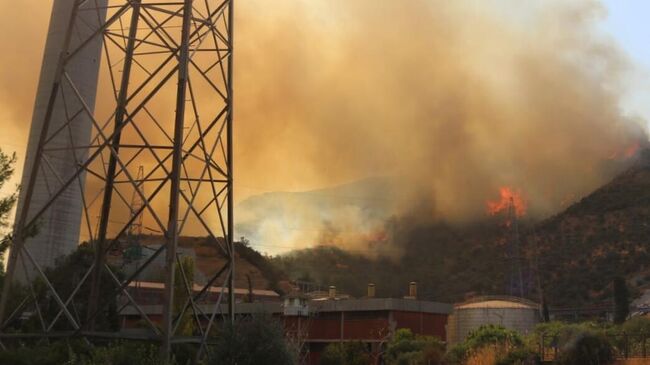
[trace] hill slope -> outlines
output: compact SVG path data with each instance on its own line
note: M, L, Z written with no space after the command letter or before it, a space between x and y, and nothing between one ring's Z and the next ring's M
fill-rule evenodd
M610 297L610 281L618 275L627 277L634 288L648 283L643 274L649 264L650 222L650 158L645 158L609 183L592 193L563 212L539 224L535 232L529 235L529 241L538 243L540 257L541 280L550 297L562 302L577 303Z
M575 305L587 302L596 302L611 297L611 283L614 277L620 275L628 278L633 290L650 283L650 275L646 275L649 257L648 244L650 237L650 152L646 151L635 165L612 181L555 216L537 224L525 223L520 224L524 275L529 297L539 300L541 287L552 305ZM376 283L379 296L404 296L408 281L417 280L420 284L422 297L438 300L453 301L462 300L466 295L507 293L508 268L505 245L512 235L499 218L488 218L484 221L458 226L440 222L413 223L413 216L390 220L386 225L393 236L393 247L382 252L395 252L371 259L366 251L350 252L330 247L321 247L296 251L274 259L274 263L291 277L311 280L322 285L335 285L354 295L363 295L368 282Z
M248 288L249 284L255 289L270 289L282 292L279 283L282 279L279 272L265 257L244 243L236 242L235 287L240 288ZM194 279L196 283L203 284L227 264L227 259L215 242L205 237L180 236L177 250L180 255L192 257L195 265ZM145 261L165 242L164 237L157 235L141 235L138 240L142 248L138 255L140 260L127 260L123 254L124 250L117 250L108 257L112 264L119 267L127 274L134 272ZM159 255L142 273L138 278L139 280L160 282L164 281L165 255ZM220 285L226 279L223 273L215 284Z

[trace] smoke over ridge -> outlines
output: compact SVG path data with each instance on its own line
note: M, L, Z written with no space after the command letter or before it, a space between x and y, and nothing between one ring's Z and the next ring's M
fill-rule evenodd
M587 0L530 2L459 0L455 1L287 0L276 2L250 0L237 2L236 18L235 133L236 182L238 229L258 243L290 248L320 243L332 243L354 247L367 240L391 240L375 233L388 217L418 211L418 217L437 218L463 223L486 215L485 201L497 199L504 185L522 193L531 217L544 217L608 180L624 166L624 160L648 140L638 121L623 114L620 104L625 85L623 80L634 67L614 43L599 35L595 26L604 13L598 2ZM47 12L38 12L38 16L5 20L7 29L20 23L31 31L20 35L23 52L0 59L6 70L9 64L21 65L20 71L0 74L0 104L16 135L25 135L32 101L24 85L16 89L18 78L34 83L43 50L37 46L45 34ZM351 182L377 176L382 182L313 193L306 199L287 198L273 204L258 204L245 198L269 191L304 191ZM43 0L25 0L24 6L42 10Z
M610 179L621 167L620 161L647 138L637 122L624 115L619 107L624 76L633 68L616 45L596 33L596 22L603 14L597 2L547 2L540 7L518 5L525 25L490 7L498 2L453 1L411 1L389 2L336 0L324 2L287 1L267 13L262 2L246 2L240 8L237 91L238 99L240 182L262 181L267 187L283 191L314 186L333 185L369 176L393 176L391 188L378 192L365 203L334 197L336 209L311 200L277 204L275 211L256 209L251 201L240 212L240 219L258 228L243 231L266 241L297 245L332 243L354 246L381 221L365 213L381 208L386 216L412 211L414 203L427 209L418 213L459 223L485 216L485 200L498 198L501 186L510 186L522 192L533 217L544 217ZM344 230L354 227L360 232L343 240L322 237L332 226ZM264 231L264 226L285 227L295 225L311 227L298 232L285 229ZM391 200L379 208L372 198Z

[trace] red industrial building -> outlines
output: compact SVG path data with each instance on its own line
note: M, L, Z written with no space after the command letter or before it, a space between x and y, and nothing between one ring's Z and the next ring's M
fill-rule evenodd
M447 318L452 309L452 305L414 299L378 298L361 298L357 299L331 300L314 300L306 302L306 312L296 313L291 308L293 304L287 305L286 300L283 307L282 316L288 336L293 337L301 337L307 356L307 363L315 365L319 363L320 356L324 348L330 343L354 341L359 341L367 345L373 356L379 362L383 346L390 338L396 329L407 328L416 334L427 335L445 339Z
M450 304L418 300L415 295L401 298L374 298L374 290L369 290L369 296L362 298L351 298L337 294L331 288L329 293L315 299L310 298L306 295L292 295L285 297L283 302L278 301L271 295L260 295L256 297L261 301L250 303L237 303L236 312L238 316L257 314L268 314L280 319L284 325L287 338L300 344L304 354L304 364L318 365L323 349L330 343L358 341L367 345L377 364L380 364L383 346L397 329L407 328L416 334L434 336L444 340L446 336L447 319L453 308ZM132 307L128 307L122 312L123 328L134 327L139 320L139 313ZM161 305L143 304L142 308L153 321L158 320L162 309ZM215 307L210 305L200 305L201 309L206 315L210 315ZM268 294L267 291L260 291L256 294ZM415 294L415 288L411 287L410 293ZM220 310L226 311L225 304ZM157 289L149 286L150 290Z

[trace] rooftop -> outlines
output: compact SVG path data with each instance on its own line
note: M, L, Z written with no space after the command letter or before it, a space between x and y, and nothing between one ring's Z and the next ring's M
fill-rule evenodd
M450 304L435 302L407 299L387 298L364 298L360 299L335 300L325 301L309 301L308 304L311 312L329 312L393 311L416 312L439 314L448 314L452 312L453 306ZM255 303L238 303L235 307L236 313L243 314L261 313L272 314L278 314L284 312L283 304L279 302L257 302ZM141 305L142 309L148 314L160 314L162 310L162 305ZM134 307L130 306L121 311L126 315L134 315L138 314ZM214 305L198 305L204 313L211 313L214 309ZM224 314L228 310L225 304L220 309Z
M163 290L165 286L164 283L155 282L135 281L131 281L128 286L131 288L135 288L157 290ZM270 290L258 289L252 289L252 294L258 296L275 297L279 298L281 296L274 291ZM249 294L249 289L243 288L235 288L234 290L236 295L245 295ZM222 291L222 287L218 286L212 286L207 290L211 293L218 293ZM193 284L193 291L198 292L202 290L204 286L196 284ZM228 288L224 286L223 291L224 293L228 293Z
M455 304L454 309L490 308L509 309L538 309L539 305L536 303L523 298L508 296L484 296L474 298L462 303Z

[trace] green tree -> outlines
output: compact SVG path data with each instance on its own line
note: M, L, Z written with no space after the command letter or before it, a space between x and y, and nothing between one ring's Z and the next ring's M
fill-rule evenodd
M639 317L634 317L628 320L622 324L618 327L613 327L620 331L631 334L643 334L650 335L650 319L644 316L637 316Z
M511 347L518 347L523 346L524 343L522 337L515 331L504 328L503 326L491 325L483 325L476 330L471 332L465 341L470 349L478 349L490 345L499 345L504 344Z
M613 282L614 298L615 309L614 312L614 322L618 324L625 322L629 314L629 292L626 283L625 279L622 277L616 277Z
M612 346L603 334L592 332L584 332L577 335L560 353L557 363L560 365L604 365L611 364L614 359L614 352Z
M543 322L550 322L550 316L548 304L546 299L545 296L542 296L542 318Z
M398 329L390 341L388 342L385 354L385 360L388 365L398 365L441 364L444 353L444 344L436 337L416 335L409 329Z
M346 342L344 343L331 343L325 348L321 356L320 365L366 365L370 363L371 359L368 350L364 344L360 342Z
M521 335L514 331L500 326L490 324L482 326L470 333L464 342L457 344L449 350L445 357L446 362L450 364L463 364L469 359L473 357L480 357L482 352L487 349L491 349L496 354L497 365L513 364L517 364L521 363L526 359L532 356Z
M70 254L57 259L54 267L45 269L45 274L62 298L66 298L72 293L94 262L94 250L89 243L82 243ZM100 310L95 317L95 322L98 329L115 331L119 329L119 319L117 313L117 297L113 294L117 287L112 277L104 270L102 276L100 291L100 298L103 298L100 304ZM33 281L34 290L38 298L39 307L45 318L53 318L60 311L60 307L41 278L37 277ZM88 309L88 300L90 296L90 283L88 279L80 287L71 304L76 312L85 314ZM20 330L33 330L40 329L39 319L34 315L25 323L16 324ZM68 330L72 329L65 316L60 316L53 328L57 330ZM124 275L119 269L110 267L120 281Z
M7 231L10 225L10 214L17 200L17 192L13 191L7 195L0 198L0 232L3 236L0 240L0 260L4 260L4 255L9 245L10 240L10 236ZM0 148L0 190L2 190L13 175L15 170L16 155L14 154L9 155L5 153ZM4 276L4 270L0 269L0 274Z
M234 325L226 324L220 329L215 339L215 343L210 352L211 364L262 365L292 365L296 363L294 353L288 345L284 337L284 332L280 322L267 315L255 315L251 317L238 320Z

